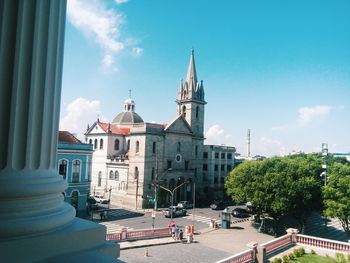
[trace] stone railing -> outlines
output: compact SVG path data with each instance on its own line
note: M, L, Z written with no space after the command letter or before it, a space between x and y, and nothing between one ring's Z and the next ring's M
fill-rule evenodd
M164 237L171 236L170 231L169 233L169 228L148 229L144 230L135 230L129 231L125 228L124 227L120 233L112 233L106 234L106 240L113 241L118 241L130 239L141 239L155 237Z
M292 235L290 234L288 234L281 237L277 238L273 240L260 245L263 249L264 248L266 254L269 254L274 252L277 250L285 247L292 244Z
M305 245L319 248L333 250L341 252L350 253L350 245L349 243L332 240L326 239L310 236L300 234L296 234L296 243L299 245Z
M255 254L253 249L249 249L247 250L237 254L221 260L214 263L248 263L255 262L254 259L254 254Z

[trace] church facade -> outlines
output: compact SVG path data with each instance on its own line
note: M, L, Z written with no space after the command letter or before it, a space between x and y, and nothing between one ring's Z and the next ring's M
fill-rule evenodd
M180 81L177 101L177 117L167 124L146 123L135 111L135 102L130 98L125 101L123 111L115 117L111 123L105 123L98 120L86 131L86 142L93 145L94 150L92 168L91 194L102 194L109 198L111 203L122 207L143 208L153 206L154 200L158 206L169 206L172 194L174 203L184 200L192 201L205 200L211 192L211 198L220 197L223 188L224 178L234 166L235 147L215 146L216 150L221 157L221 152L225 152L225 156L232 156L231 160L225 160L225 170L216 171L215 160L212 162L204 156L215 155L213 146L204 145L204 128L205 98L203 81L198 81L196 70L193 49L192 51L185 81Z

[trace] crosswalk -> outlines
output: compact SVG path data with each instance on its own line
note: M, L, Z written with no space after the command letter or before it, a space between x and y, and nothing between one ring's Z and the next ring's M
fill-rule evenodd
M332 239L347 242L347 238L346 234L341 225L340 221L337 219L327 219L327 228L325 225L325 221L323 217L318 213L312 213L310 217L308 219L306 223L305 232L305 234L319 237L324 238Z
M187 216L183 217L183 218L196 221L210 225L212 221L215 221L219 226L221 223L221 219L216 219L208 217L197 215L195 215L188 213ZM250 218L239 218L231 220L231 224L234 224L250 220Z
M116 224L112 222L100 222L99 224L106 226L107 230L107 234L113 233L117 233L121 232L122 229L125 228L127 229L127 231L133 230L133 228L123 226Z

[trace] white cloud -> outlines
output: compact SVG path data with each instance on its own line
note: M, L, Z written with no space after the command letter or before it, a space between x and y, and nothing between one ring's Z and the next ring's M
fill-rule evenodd
M229 134L226 134L224 130L218 125L214 125L210 127L205 134L206 139L205 144L221 145L222 144L228 145L232 145L232 142L229 140L233 137Z
M259 143L258 147L257 147L261 155L269 156L274 155L278 154L276 155L285 155L288 153L286 148L282 145L280 141L264 137L261 137Z
M70 23L85 34L84 35L93 40L106 52L106 56L110 56L109 61L111 66L112 61L111 56L124 49L125 47L124 43L120 39L120 28L124 21L123 15L115 12L114 10L107 9L100 1L94 0L90 1L74 0L69 0L67 7L67 16ZM105 61L106 57L103 60Z
M106 54L103 59L102 64L104 68L108 68L109 67L113 64L114 60L113 56L109 54Z
M129 1L127 0L115 0L116 3L119 4L125 3Z
M298 123L302 126L304 126L312 122L315 118L326 115L334 108L331 106L322 106L318 105L320 106L310 107L303 107L298 110L299 115L298 118Z
M136 48L133 48L133 52L135 55L136 56L141 56L143 52L143 48L138 47L134 47Z
M100 107L101 103L96 100L90 101L84 98L78 98L72 102L67 106L65 115L60 121L60 130L66 130L77 135L79 139L83 139L83 136L86 130L88 124L90 125L97 120L98 115L101 121L105 121L105 117L101 113Z

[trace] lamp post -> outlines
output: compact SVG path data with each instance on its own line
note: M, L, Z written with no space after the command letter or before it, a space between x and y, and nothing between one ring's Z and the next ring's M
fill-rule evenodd
M109 189L109 193L108 206L108 211L110 207L110 203L111 195L112 187L111 185Z
M167 191L171 194L171 211L170 209L171 213L170 211L171 215L171 221L173 218L173 204L174 194L176 190L188 182L186 181L177 186L173 189L171 190L158 184L155 186L158 186L163 189Z
M156 168L156 173L155 182L154 187L155 185L154 194L154 211L157 211L157 204L158 200L157 195L157 185L159 185L158 170L158 168ZM172 168L168 168L162 175L163 178L168 172L172 171Z

